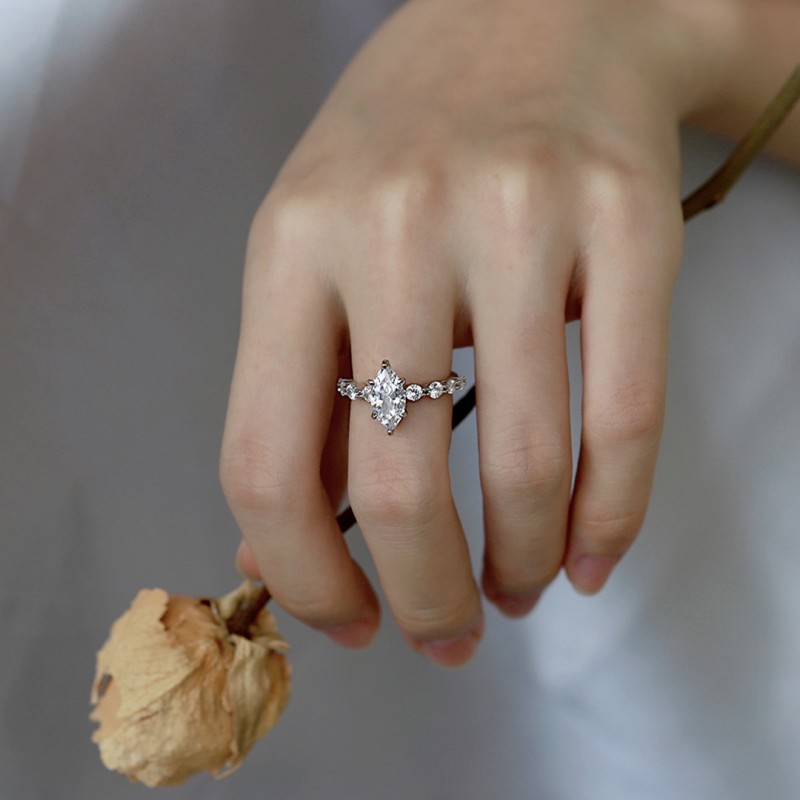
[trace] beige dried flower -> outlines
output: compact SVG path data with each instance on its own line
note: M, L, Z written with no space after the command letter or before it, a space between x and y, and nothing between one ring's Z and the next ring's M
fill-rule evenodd
M285 654L289 646L280 638L273 615L264 607L249 628L248 637L229 632L228 622L256 599L260 589L248 581L227 596L212 601L168 594L161 589L141 590L126 613L115 622L108 639L97 655L97 669L91 698L94 708L90 717L101 724L93 735L105 766L152 787L179 784L198 771L208 771L220 779L235 770L256 741L275 725L288 700L291 670Z

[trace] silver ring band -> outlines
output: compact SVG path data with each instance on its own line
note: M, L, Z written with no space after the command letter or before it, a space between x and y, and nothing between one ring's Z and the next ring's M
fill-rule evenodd
M452 371L448 378L429 382L425 385L414 383L406 384L405 379L399 377L392 368L388 360L384 360L375 376L360 389L353 378L340 378L337 382L337 390L339 394L351 400L364 399L372 406L372 417L382 424L390 435L406 415L406 401L415 402L425 397L436 399L445 395L450 395L465 388L466 379Z

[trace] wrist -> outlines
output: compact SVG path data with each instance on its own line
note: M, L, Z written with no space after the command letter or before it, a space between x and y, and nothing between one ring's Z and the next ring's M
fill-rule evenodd
M691 52L686 54L682 78L687 89L683 95L684 104L680 116L683 121L734 138L742 138L800 61L800 0L704 0L703 4L692 0L657 0L666 12L681 20ZM800 164L800 109L795 109L772 140L769 150Z
M742 49L743 31L746 21L747 0L653 0L651 7L653 12L651 25L659 34L659 47L656 52L660 54L678 116L681 121L691 118L719 104L727 96L731 65L736 63Z

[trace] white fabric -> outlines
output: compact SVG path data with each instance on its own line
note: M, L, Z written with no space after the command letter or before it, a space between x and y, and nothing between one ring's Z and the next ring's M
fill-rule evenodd
M22 800L134 798L144 791L105 771L89 739L88 696L95 652L111 623L142 585L198 594L227 591L238 580L230 567L238 535L217 486L216 460L237 336L241 260L249 219L277 169L353 51L394 4L377 0L170 0L0 0L0 796ZM644 534L600 598L579 598L559 580L530 620L513 624L488 611L486 640L474 665L456 674L440 672L407 649L388 619L374 649L361 655L343 651L280 614L282 628L294 645L296 692L285 718L236 775L219 784L200 777L171 797L395 800L676 800L780 800L797 795L800 778L800 592L796 578L800 564L800 175L766 160L755 167L723 207L691 223L674 307L668 416L653 501ZM455 435L451 460L455 494L478 561L481 530L473 418ZM686 139L686 186L694 185L720 162L728 146L695 133ZM576 325L569 328L575 404L579 393ZM459 352L455 368L470 373L470 352ZM365 549L351 533L356 555L366 563Z

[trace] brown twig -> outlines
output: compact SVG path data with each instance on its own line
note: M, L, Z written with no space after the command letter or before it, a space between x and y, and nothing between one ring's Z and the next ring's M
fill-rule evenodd
M687 221L701 212L709 209L721 202L740 177L760 153L800 99L800 64L792 74L758 119L750 131L717 171L703 184L686 198L682 204L684 221Z
M800 98L800 66L798 66L788 80L758 119L750 131L717 171L703 184L682 201L683 217L686 221L721 202L746 169L761 152L768 141L789 114ZM249 627L256 619L260 610L270 601L270 595L265 586L251 605L242 611L242 622L238 623L239 611L227 625L234 632L234 619L237 623L236 630L249 632ZM463 398L454 404L452 428L456 428L475 407L475 389L473 386ZM356 523L353 509L349 506L337 516L337 523L343 534Z
M230 633L241 636L245 638L250 638L250 629L257 619L260 612L267 604L271 598L270 593L266 587L262 586L252 602L238 607L227 621L227 627Z

